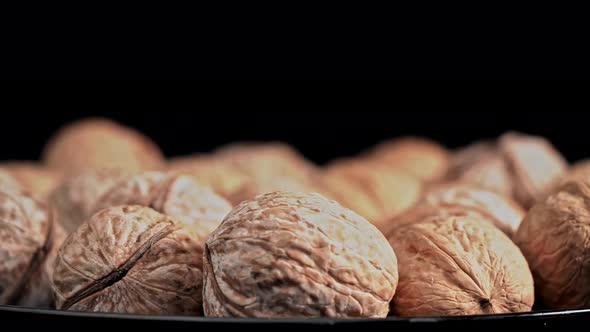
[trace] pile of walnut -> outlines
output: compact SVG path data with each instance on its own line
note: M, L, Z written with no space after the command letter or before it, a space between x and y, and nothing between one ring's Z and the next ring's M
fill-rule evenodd
M521 312L539 308L578 308L590 305L590 161L583 161L570 167L556 149L543 138L513 132L454 151L425 138L407 137L385 142L357 156L336 160L324 166L315 165L284 143L235 143L210 152L166 160L155 143L137 131L105 119L85 119L62 128L47 144L41 162L17 161L0 163L0 303L67 310L145 314L238 317L362 317L460 315Z

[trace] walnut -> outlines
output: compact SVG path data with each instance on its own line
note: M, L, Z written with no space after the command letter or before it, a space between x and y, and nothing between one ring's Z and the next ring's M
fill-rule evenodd
M379 143L370 153L372 156L388 165L405 170L420 179L427 182L439 180L445 176L449 162L449 153L446 148L431 140L419 137L405 137Z
M29 192L41 199L46 199L49 195L60 183L62 175L59 171L48 168L31 161L13 161L0 164L0 169L1 169L11 174L20 184L24 190Z
M443 214L438 216L431 216L419 221L403 225L392 232L389 236L389 240L397 255L399 267L399 285L392 303L392 310L395 314L403 316L458 315L502 313L529 311L534 303L533 279L525 258L513 242L503 233L490 223L478 220L476 215Z
M530 209L516 233L515 240L528 261L535 279L536 293L547 307L556 308L569 308L584 307L590 305L590 188L589 182L573 181L564 184L542 202L538 203Z
M207 187L199 184L190 177L173 173L155 172L144 172L119 182L99 198L92 210L96 211L118 205L140 205L149 207L172 218L177 221L189 226L192 230L202 238L203 244L206 238L221 222L232 208L231 204Z
M485 141L475 143L460 149L452 154L449 169L446 178L447 181L459 181L473 184L486 189L495 191L506 196L511 196L513 191L512 178L505 161L502 155L493 142Z
M72 123L59 130L46 146L42 157L48 166L65 171L68 174L74 174L89 168L120 168L134 172L144 170L160 169L164 164L162 153L156 145L151 140L135 130L106 119L96 118L89 118Z
M204 310L206 316L275 317L385 317L388 311L388 304L395 292L397 281L397 267L395 254L382 234L361 216L318 194L275 192L259 196L252 200L243 202L233 210L207 240L204 264Z
M510 237L513 236L525 215L525 211L514 201L510 198L502 196L492 191L485 190L472 185L459 183L449 183L430 187L423 199L423 201L433 206L437 206L443 204L454 204L476 209L487 216L496 226Z
M68 310L146 314L199 315L202 311L202 273L201 268L203 252L195 235L183 225L147 207L135 206L118 206L99 211L67 238L62 246L56 259L52 287L58 309Z
M552 190L558 185L561 179L566 173L568 166L567 162L553 146L544 138L512 132L508 132L499 138L499 146L505 157L509 167L514 176L514 196L525 208L529 208L536 202L544 198Z
M22 186L12 174L7 171L0 169L0 192L11 193L19 193L23 191L24 190Z
M322 188L321 192L363 216L380 229L384 228L386 223L389 219L398 215L415 204L422 193L422 185L420 180L402 170L360 158L340 160L327 166L318 182Z
M68 178L50 195L49 199L51 204L55 207L57 214L57 219L61 225L65 228L68 233L73 231L90 217L93 212L93 208L99 198L118 182L130 176L130 173L121 169L88 169Z
M575 162L570 168L566 176L562 179L562 183L573 181L590 181L590 159L586 159Z
M45 204L38 201L28 194L0 193L0 304L18 305L48 308L52 307L53 300L51 296L50 283L53 262L56 250L63 240L64 234L58 224L54 223L52 217Z

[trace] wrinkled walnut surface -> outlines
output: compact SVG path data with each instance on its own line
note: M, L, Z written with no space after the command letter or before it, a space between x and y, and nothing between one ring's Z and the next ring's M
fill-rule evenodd
M55 249L63 238L63 233L54 223L45 205L26 194L9 194L0 192L0 304L18 305L48 308L52 306L52 301L49 283Z
M56 258L53 285L57 308L67 310L145 314L161 314L196 315L202 312L201 300L202 278L201 266L203 253L194 234L172 219L149 208L138 206L119 206L102 210L93 216L66 239Z
M533 272L537 294L546 306L554 308L574 308L590 305L590 185L586 182L575 181L563 185L543 202L537 203L528 213L516 234L515 239L528 261Z
M206 316L270 317L385 317L388 311L388 304L395 292L397 281L397 267L395 255L382 234L361 216L318 194L274 192L240 204L226 217L218 229L212 233L207 242L205 261L204 309Z
M55 207L57 214L57 219L64 228L69 233L73 231L81 224L89 218L94 211L93 209L99 198L118 182L130 176L129 172L119 169L90 169L67 178L50 196L50 202Z
M398 228L390 234L389 240L397 255L399 268L399 285L392 303L392 309L395 314L405 316L457 315L502 313L527 311L531 309L534 299L533 280L525 259L514 243L503 233L489 223L475 220L475 216L455 216L443 215L436 217L429 217L419 222L410 223Z
M388 165L405 170L423 181L435 181L444 177L447 171L449 162L449 153L446 148L438 143L428 139L420 137L405 137L383 142L374 147L371 153L377 160L381 160Z
M68 174L75 174L90 168L121 168L132 172L146 170L159 169L164 166L163 155L157 146L147 137L132 128L126 127L107 119L95 118L89 118L69 124L60 129L50 140L44 149L43 156L44 161L50 167L62 170Z

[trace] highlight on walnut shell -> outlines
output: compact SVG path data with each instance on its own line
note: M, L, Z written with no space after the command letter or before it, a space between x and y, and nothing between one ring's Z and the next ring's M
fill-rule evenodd
M508 197L505 197L495 192L479 188L473 185L461 183L448 183L431 186L422 199L424 202L433 206L438 206L448 204L453 204L476 209L487 217L486 220L491 220L493 224L510 237L514 235L526 213L520 205Z
M590 186L588 182L580 181L573 181L564 184L542 202L538 203L530 209L516 233L515 240L527 259L534 276L537 295L542 299L544 305L550 308L558 308L567 309L584 307L590 305L590 241Z
M46 308L51 308L53 304L51 294L50 283L56 248L60 245L64 235L58 225L54 223L51 214L45 204L38 201L28 194L17 194L0 192L0 304L28 306Z
M445 147L436 142L426 138L420 137L404 137L383 142L374 147L370 153L370 155L390 166L402 169L422 180L428 182L440 180L444 177L447 171L449 163L449 153Z
M162 153L155 143L145 136L134 129L122 125L108 119L96 118L88 118L71 123L63 127L49 140L43 152L43 159L47 166L63 171L68 174L74 174L89 168L119 168L134 172L145 170L161 169L165 163Z
M397 281L397 266L395 254L382 234L361 216L318 194L275 192L259 196L252 200L243 202L233 210L207 240L204 264L204 310L206 316L234 317L385 317L388 312L388 304L395 292Z
M184 226L150 208L138 206L118 206L99 211L67 238L60 250L56 260L52 288L58 309L67 310L140 314L181 315L200 315L202 311L202 249L199 245L198 237Z
M399 275L399 284L391 307L395 315L406 316L430 316L491 314L530 311L534 301L533 279L525 258L513 242L503 233L490 223L476 220L476 215L444 215L428 217L420 221L406 224L394 230L389 236L389 240L398 257Z
M201 238L203 246L206 238L217 227L232 208L231 204L209 188L198 183L191 177L174 173L158 172L144 172L120 181L98 199L92 210L95 212L105 208L120 205L138 205L150 207L157 211L166 215L187 226Z
M321 188L320 192L337 201L344 206L351 209L366 218L378 228L382 230L389 219L398 215L415 204L419 199L422 193L422 185L421 181L405 171L368 160L360 159L343 159L329 164L324 170L317 182Z
M129 172L121 169L89 169L66 178L50 195L49 200L52 205L56 210L56 216L57 220L65 229L68 233L72 232L92 215L98 199L118 182L132 175Z
M4 162L0 164L0 169L12 175L17 180L24 190L31 193L36 197L42 199L46 199L53 190L58 186L62 179L62 175L59 171L51 169L32 161L13 161L9 162Z

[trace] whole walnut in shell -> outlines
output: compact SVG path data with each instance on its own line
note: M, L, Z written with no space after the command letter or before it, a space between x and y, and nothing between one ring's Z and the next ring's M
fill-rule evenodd
M192 178L188 176L162 172L144 172L119 182L97 200L92 211L98 211L105 208L120 205L140 205L152 208L191 228L202 239L203 243L206 238L221 222L226 215L232 208L231 204L207 187L199 184Z
M490 223L477 220L475 215L443 214L439 216L427 217L421 221L406 224L394 230L389 236L389 240L397 255L399 268L399 285L392 303L392 310L397 315L406 316L457 315L486 314L530 311L534 301L533 279L525 258L513 242L503 233Z
M34 162L28 161L14 161L0 164L0 169L9 173L19 182L23 189L42 199L46 199L49 195L60 183L62 176L60 172L43 166Z
M531 208L516 233L515 240L527 259L535 279L536 292L546 306L553 308L569 308L584 307L590 305L590 188L589 182L573 181L564 184L542 202L538 203Z
M99 211L67 238L60 249L56 260L52 286L58 309L67 310L145 314L197 315L202 312L202 248L198 244L198 237L179 223L166 216L146 207L136 206L118 206Z
M362 159L339 160L327 166L318 182L322 185L322 193L363 216L380 229L384 228L387 221L401 213L415 204L422 194L422 185L420 180L404 171L381 164Z
M59 223L65 228L68 233L73 231L93 214L97 200L113 186L118 182L132 175L128 172L121 169L90 169L67 178L49 197L50 202L56 210Z
M50 167L61 170L68 174L74 174L89 168L121 168L133 172L145 170L153 170L162 168L165 164L161 150L147 137L135 130L106 119L98 118L90 118L77 121L67 125L59 130L50 140L44 149L43 158L46 164Z
M388 304L395 292L397 281L397 267L395 254L382 234L361 216L318 194L275 192L259 196L253 200L243 202L233 210L207 240L204 265L204 310L206 316L275 317L386 317L388 310Z
M0 304L17 305L50 308L53 302L51 295L50 282L56 250L63 240L65 234L54 221L45 204L38 201L27 194L17 194L0 192Z
M449 162L449 153L445 147L429 139L420 137L405 137L383 142L374 147L371 153L372 156L390 166L404 170L422 180L427 182L439 180L444 177L447 171Z
M423 198L423 201L431 205L436 206L446 204L454 204L477 209L488 217L496 226L510 237L515 233L525 215L525 211L514 201L510 197L505 197L495 192L482 189L472 185L459 183L449 183L447 184L431 186Z

